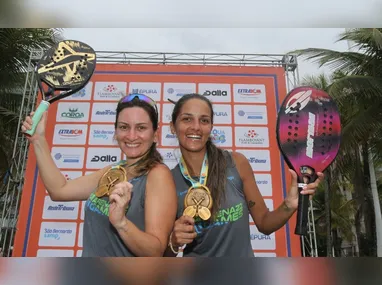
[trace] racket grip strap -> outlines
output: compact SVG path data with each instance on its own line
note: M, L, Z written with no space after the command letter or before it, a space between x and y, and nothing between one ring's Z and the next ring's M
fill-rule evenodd
M298 208L297 211L297 221L295 229L295 234L298 235L302 235L304 236L308 234L308 214L310 204L309 201L309 195L305 195L299 194Z
M33 115L32 121L33 121L32 127L31 129L26 131L25 133L31 136L35 133L36 128L40 121L44 112L49 108L50 103L46 101L42 100L44 101L41 101L37 109Z

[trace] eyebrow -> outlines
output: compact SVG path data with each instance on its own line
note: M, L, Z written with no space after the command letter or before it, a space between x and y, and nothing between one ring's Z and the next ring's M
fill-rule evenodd
M134 125L147 125L150 123L144 122L139 122ZM119 122L118 123L118 124L129 125L131 124L121 121Z
M194 114L188 113L182 113L181 116L194 116ZM202 115L199 117L206 117L210 118L210 116L208 115Z

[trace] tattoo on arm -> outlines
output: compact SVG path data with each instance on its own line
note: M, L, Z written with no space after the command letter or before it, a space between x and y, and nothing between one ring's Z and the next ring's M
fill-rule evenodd
M248 207L251 208L255 205L255 202L251 200L248 202Z

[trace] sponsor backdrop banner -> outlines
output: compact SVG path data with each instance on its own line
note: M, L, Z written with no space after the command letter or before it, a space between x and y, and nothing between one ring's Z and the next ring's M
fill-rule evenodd
M113 137L116 103L122 96L134 92L146 94L158 102L160 120L159 141L158 148L168 166L172 168L176 165L178 145L176 137L171 134L169 126L173 105L168 99L178 100L184 94L197 92L209 98L214 104L215 123L211 136L216 145L225 149L240 151L248 158L260 190L270 211L279 206L285 197L290 180L289 174L277 147L275 126L277 111L282 100L286 94L286 85L283 67L188 66L127 65L98 64L96 71L90 82L79 92L52 105L49 110L49 121L46 136L51 149L52 158L68 180L84 175L124 158ZM13 256L81 256L82 244L82 234L85 202L55 202L51 200L39 176L33 146L29 152ZM268 236L260 233L251 219L249 224L251 243L256 256L301 256L299 238L293 234L295 223L295 216L287 225L275 233Z

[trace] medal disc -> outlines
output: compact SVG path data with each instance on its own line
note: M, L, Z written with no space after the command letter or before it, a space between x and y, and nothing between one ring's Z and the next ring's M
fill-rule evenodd
M202 206L206 207L210 209L211 208L213 203L212 201L212 197L207 187L199 187L197 188L190 188L187 193L184 201L185 205L185 207L187 207L191 205L195 205L197 202L201 206Z
M184 215L192 217L192 218L195 217L195 216L197 212L196 206L194 204L193 206L189 206L185 209L183 213Z
M98 186L97 190L96 190L95 194L98 198L102 197L106 195L108 191L108 188L104 185L102 186Z
M212 207L213 202L212 201L212 197L208 188L203 185L196 187L191 187L188 191L184 200L184 205L185 207L184 214L192 217L196 216L200 216L204 220L208 220L211 216L210 210Z
M101 197L105 195L110 195L113 190L115 185L121 182L127 181L127 176L126 171L123 167L118 165L111 168L102 176L99 182L98 187L96 193L97 197Z
M211 216L211 213L209 209L205 207L201 206L200 208L199 206L197 213L200 218L204 220L208 220Z

